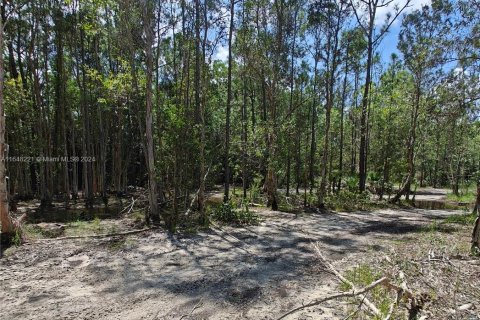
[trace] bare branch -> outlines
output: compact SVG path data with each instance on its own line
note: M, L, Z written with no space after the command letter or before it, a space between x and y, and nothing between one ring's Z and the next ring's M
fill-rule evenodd
M351 5L355 16L359 26L361 27L366 35L368 35L368 32L364 25L363 25L355 7L353 0L350 0Z
M327 268L340 280L344 283L348 285L355 290L355 285L350 281L344 277L341 273L336 270L333 266L323 255L317 243L314 247L318 257L319 257ZM359 297L364 300L364 304L377 316L381 316L381 313L375 305L367 298L364 295L360 294Z
M377 5L377 8L386 7L391 3L394 1L392 0L385 2L381 4Z
M311 302L291 310L279 317L278 320L285 318L286 316L294 313L304 309L310 307L320 304L327 301L339 298L350 297L362 296L376 287L384 283L388 282L388 277L383 277L360 289L355 288L350 291L342 293L337 293Z
M408 7L410 7L410 4L412 0L407 0L404 6L396 12L394 17L390 20L382 31L373 41L373 45L375 46L378 41L389 31L389 29L391 26L405 9Z
M8 24L9 18L14 12L19 12L23 6L24 6L28 3L24 2L26 3L19 4L11 9L10 11L5 14L5 20L3 24L3 28L5 29L5 26ZM3 4L2 5L3 7Z

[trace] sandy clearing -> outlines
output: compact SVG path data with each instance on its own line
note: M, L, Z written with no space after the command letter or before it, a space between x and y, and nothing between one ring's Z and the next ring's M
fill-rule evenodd
M311 243L318 241L328 257L342 269L342 260L384 248L385 242L407 234L414 237L416 231L435 220L443 219L453 212L441 210L383 210L372 212L294 215L255 208L264 220L260 225L237 228L225 227L192 235L170 235L159 231L129 236L116 242L120 245L112 246L112 239L67 240L63 241L30 243L19 248L12 254L0 261L1 300L0 318L8 319L273 319L300 303L336 291L337 283L331 275L321 270L312 253ZM343 318L345 311L343 302L333 301L324 305L298 313L289 319L332 319Z

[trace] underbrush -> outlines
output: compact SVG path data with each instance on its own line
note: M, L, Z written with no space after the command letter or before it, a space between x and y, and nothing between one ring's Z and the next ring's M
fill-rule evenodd
M459 202L464 203L472 203L474 202L476 198L476 194L472 191L468 191L465 193L461 192L458 196L452 193L447 194L447 199L451 201Z
M256 214L249 210L249 206L242 203L237 205L233 202L229 201L231 202L224 203L212 209L210 216L213 220L219 221L224 223L236 225L253 225L258 224L260 218Z
M380 272L373 269L367 264L361 264L345 272L344 277L352 283L358 288L364 287L379 279L383 276ZM383 319L388 314L390 306L394 301L393 297L391 297L388 290L381 286L377 286L369 292L369 298L375 306L377 306L383 317L375 317L371 319ZM345 292L352 290L349 284L343 282L340 286L340 290ZM352 310L350 310L352 315L358 307L358 301L352 298ZM391 318L395 319L395 315Z
M469 213L471 214L457 214L448 216L443 222L444 223L448 223L464 225L473 225L477 217L477 214L473 213Z
M332 194L326 197L325 202L326 206L331 209L343 211L347 211L366 210L370 209L376 205L370 200L370 196L368 192L357 192L344 189L335 194Z
M459 202L464 203L474 203L476 199L476 184L472 183L471 184L467 183L461 185L458 191L459 191L458 195L455 194L451 192L447 194L447 199L451 201Z

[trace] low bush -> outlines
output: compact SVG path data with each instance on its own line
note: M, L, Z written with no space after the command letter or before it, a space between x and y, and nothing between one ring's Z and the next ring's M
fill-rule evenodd
M337 210L348 211L362 210L366 210L371 207L370 196L368 192L355 192L348 189L344 189L339 192L335 194L329 195L325 200L326 206L331 209Z
M257 224L259 221L259 217L254 213L250 211L248 205L240 204L238 207L231 203L232 202L227 202L213 209L211 216L214 220L229 224L240 225L248 225Z

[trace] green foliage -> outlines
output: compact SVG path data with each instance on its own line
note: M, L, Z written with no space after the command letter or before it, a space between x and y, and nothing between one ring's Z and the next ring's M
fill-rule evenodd
M12 244L18 247L19 246L21 245L22 241L22 236L20 231L16 230L14 237L12 239Z
M352 192L356 192L358 190L358 186L359 180L358 176L354 175L355 176L349 176L345 179L345 183L348 191Z
M457 214L448 216L443 222L446 223L458 224L465 225L473 225L477 217L477 213L473 213L469 214Z
M248 206L241 205L240 208L238 208L230 202L223 203L212 211L211 217L215 220L223 222L228 224L239 225L246 225L257 224L259 221L259 217L255 213L251 212Z
M259 202L262 200L261 197L261 186L262 178L258 176L256 176L253 180L248 192L248 200L250 203L254 203Z
M367 210L371 208L370 195L367 191L362 193L348 190L349 189L342 189L336 194L329 195L325 200L327 207L337 210L344 211Z
M101 224L101 220L97 217L91 221L85 221L79 220L72 222L68 223L65 229L65 236L74 236L92 234L99 234L105 232L104 228Z
M364 287L381 278L382 274L376 271L366 264L360 264L360 265L350 270L347 270L345 274L345 278L355 285L358 288ZM376 306L378 306L383 316L388 315L389 307L394 300L389 296L388 290L381 286L377 286L377 287L371 290L370 293L372 301ZM342 283L340 286L340 290L344 291L348 291L352 289L348 284ZM384 317L378 318L376 317L372 319L381 319Z
M448 193L447 195L447 199L452 201L466 203L474 203L476 200L476 184L474 183L464 183L460 185L459 195L455 195L454 193Z
M376 184L381 178L380 179L380 174L378 172L370 171L367 176L368 180L371 184Z

